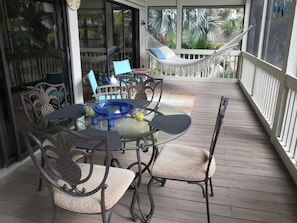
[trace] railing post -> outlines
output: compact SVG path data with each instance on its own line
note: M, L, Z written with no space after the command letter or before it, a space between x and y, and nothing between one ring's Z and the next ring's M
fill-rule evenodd
M281 127L283 120L285 110L287 95L288 89L285 84L286 80L286 75L283 75L282 78L279 79L280 83L279 91L277 99L277 105L275 111L275 116L274 121L272 127L272 132L270 136L271 141L275 141L276 140L280 133Z

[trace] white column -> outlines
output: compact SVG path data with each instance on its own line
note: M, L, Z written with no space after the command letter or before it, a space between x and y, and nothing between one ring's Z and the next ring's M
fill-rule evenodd
M74 102L77 103L83 103L83 97L82 76L82 71L81 67L80 50L79 37L78 22L78 18L77 11L73 11L69 9L67 9L68 20L69 40L70 49L69 49L71 64L71 69L73 85L74 98Z

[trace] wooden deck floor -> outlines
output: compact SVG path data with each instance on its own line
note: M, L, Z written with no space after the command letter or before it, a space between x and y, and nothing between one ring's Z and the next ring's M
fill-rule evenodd
M217 170L213 179L215 196L210 199L211 223L297 223L297 191L296 186L281 162L264 131L237 84L223 83L180 82L176 83L165 81L165 92L179 92L196 94L195 102L191 112L192 122L190 130L175 142L208 147L221 94L230 98L225 118L215 153L217 165ZM50 223L52 209L48 192L45 188L42 192L36 191L38 176L30 160L0 180L0 223ZM168 181L164 188L154 184L153 189L156 206L156 210L151 223L186 223L193 222L202 223L206 222L205 202L199 187L179 182L172 182ZM131 198L131 192L127 192L114 211L112 222L131 222L129 212L129 205ZM56 223L86 223L101 222L100 216L89 216L58 212ZM135 159L134 151L129 151L124 154L120 153L115 155L124 163L128 163ZM146 186L150 176L146 175L141 191L144 198L143 205L147 207ZM150 154L143 154L144 158Z

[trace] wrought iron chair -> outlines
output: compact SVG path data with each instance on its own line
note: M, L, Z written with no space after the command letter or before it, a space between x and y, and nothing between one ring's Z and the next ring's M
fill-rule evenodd
M190 184L198 184L202 189L203 195L206 200L206 206L208 223L210 222L209 205L209 191L208 186L210 186L210 196L213 196L212 176L214 175L216 166L214 156L215 147L228 103L229 98L222 97L220 103L215 126L209 150L192 146L177 144L166 144L158 155L151 169L151 173L152 177L148 185L148 192L151 204L151 210L148 216L152 218L155 208L151 188L155 180L161 180L163 187L167 179L170 180L184 181Z
M28 91L20 94L22 105L25 113L30 125L34 129L42 129L46 128L50 126L61 125L68 125L70 126L75 123L65 119L56 119L51 120L46 118L48 115L58 109L66 107L68 104L66 98L65 87L64 83L58 84L50 84L45 82L41 82ZM57 155L48 151L47 154L49 158L57 159ZM77 161L83 158L83 156L78 154L72 158ZM40 191L42 188L42 178L39 179L38 190ZM45 165L44 164L43 160L41 160L41 166ZM49 142L45 141L44 143L46 144Z
M91 134L85 134L63 127L56 126L42 131L34 131L24 132L25 145L29 151L34 164L45 180L49 189L54 209L52 217L52 223L56 221L56 210L60 209L83 214L101 214L103 223L110 222L113 209L125 193L129 187L134 185L133 183L135 175L133 171L126 169L110 167L110 150L117 149L121 146L121 139L118 133L114 131L102 131L93 129ZM88 159L88 163L82 163L74 162L72 158L79 153ZM101 156L97 154L99 151L104 152L105 158L105 165L99 165L97 161ZM51 151L57 155L59 159L52 160L48 160L47 151ZM40 154L45 162L45 167L40 166L40 157L34 150L40 149ZM131 205L130 211L134 221L137 218ZM44 145L43 141L49 141L49 145ZM53 138L53 134L58 136ZM80 149L74 149L75 147Z
M120 98L120 93L119 86L116 84L111 84L98 86L98 84L95 77L93 69L92 71L91 69L87 75L91 88L93 93L93 97L95 97L96 101L104 101L116 99Z
M120 92L122 99L136 100L141 101L145 101L148 103L144 106L150 106L152 103L151 111L158 108L159 104L161 100L163 88L163 79L150 77L149 75L139 73L139 74L136 73L132 75L126 74L119 75L118 77L120 84ZM154 133L153 138L148 137L146 140L153 140L157 141L158 133ZM137 165L137 162L131 164L128 168L132 168L132 167ZM127 144L123 143L123 147L122 149L124 154L126 145ZM148 148L142 151L144 152L148 152ZM125 141L129 141L129 139L125 139ZM148 109L146 112L150 112ZM155 114L153 111L151 114ZM146 113L147 115L151 113ZM136 111L135 113L137 113L137 109Z

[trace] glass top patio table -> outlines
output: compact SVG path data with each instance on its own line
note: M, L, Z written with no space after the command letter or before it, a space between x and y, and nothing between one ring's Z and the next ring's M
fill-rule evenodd
M140 140L145 140L147 146L154 146L174 140L184 134L188 129L191 123L190 117L182 110L174 106L161 103L156 107L156 103L151 103L147 105L136 107L134 101L134 105L130 112L122 117L119 117L112 119L113 125L109 126L110 119L105 116L96 115L99 122L86 128L85 121L85 116L79 118L78 127L79 130L90 128L104 130L117 131L122 138L123 142L126 142L125 150L138 148L135 143L127 143L130 142L134 142ZM140 112L144 114L143 120L139 121L134 117L137 112ZM129 104L129 100L119 100L122 102L127 101Z
M95 125L87 126L85 125L86 121L85 111L84 105L78 104L71 105L53 112L47 116L48 120L68 119L72 121L76 118L75 126L77 130L82 130L87 128L91 128L103 130L118 131L119 134L124 142L136 141L136 140L149 138L150 139L157 138L157 140L148 140L146 145L150 146L162 144L173 140L179 137L185 133L191 124L191 119L186 113L186 112L177 107L163 103L159 103L157 107L155 103L151 103L141 100L121 99L119 100L113 100L113 102L126 103L131 104L133 108L128 113L123 116L112 119L113 126L109 127L108 123L110 118L105 116L95 115L98 121ZM135 114L141 111L144 115L144 119L140 121L135 119ZM134 142L133 144L126 144L125 150L130 149L137 149Z

